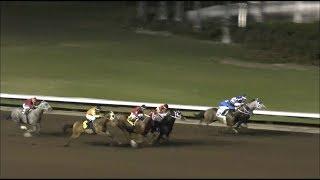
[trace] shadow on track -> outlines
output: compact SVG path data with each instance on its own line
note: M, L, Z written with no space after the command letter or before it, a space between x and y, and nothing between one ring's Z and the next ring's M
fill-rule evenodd
M159 148L163 149L168 148L176 148L195 147L221 147L239 145L245 145L244 142L237 141L223 140L219 139L207 140L197 140L191 139L193 140L174 139L174 140L153 145L146 145L140 148L143 148L141 149L148 148ZM97 141L93 142L85 142L86 144L94 146L107 147L115 147L126 148L130 148L132 147L128 144L118 145L109 146L111 145L104 143L106 142L100 142Z
M259 137L272 137L285 136L298 135L307 134L305 133L294 132L284 131L267 130L259 129L242 129L241 133L237 134L235 134L231 131L227 129L224 127L215 127L206 126L202 127L198 127L198 130L203 131L209 136L214 137L214 136L219 137L243 137L247 136L248 137L252 136Z

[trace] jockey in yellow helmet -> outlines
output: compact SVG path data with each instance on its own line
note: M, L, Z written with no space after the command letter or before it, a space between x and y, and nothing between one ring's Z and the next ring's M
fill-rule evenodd
M86 113L86 117L88 121L88 123L87 123L90 128L95 132L95 131L93 124L93 120L94 122L97 118L101 118L103 115L100 113L101 109L99 106L97 106L90 108Z

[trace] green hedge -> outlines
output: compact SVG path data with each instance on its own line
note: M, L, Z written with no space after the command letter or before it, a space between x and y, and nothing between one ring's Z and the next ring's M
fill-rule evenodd
M262 59L265 61L278 62L293 62L303 64L310 64L314 65L319 66L320 50L319 52L320 42L319 23L299 24L287 22L275 22L273 23L259 23L251 24L246 28L232 28L232 37L235 42L241 43L251 48L256 48L254 49L265 51L270 54L269 58Z
M270 22L266 23L251 23L245 28L238 28L236 23L231 23L230 30L231 38L234 43L241 44L250 49L258 51L259 56L254 59L254 61L269 63L292 63L312 65L319 66L320 53L319 49L320 45L320 39L319 26L318 22L305 24L299 24L288 22ZM154 30L169 31L175 34L189 36L194 38L207 40L220 41L222 36L221 23L220 19L214 19L209 21L203 22L203 26L201 32L196 32L192 30L191 24L185 23L165 22L153 21L143 24L145 28ZM231 21L234 22L233 18Z

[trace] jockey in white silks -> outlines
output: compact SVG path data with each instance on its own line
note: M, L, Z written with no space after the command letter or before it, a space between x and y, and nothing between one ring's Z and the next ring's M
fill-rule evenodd
M159 132L160 129L159 129L160 124L163 119L168 113L169 112L169 108L168 104L163 104L157 107L155 112L153 113L152 114L152 125L156 130L157 131Z
M168 108L169 110L168 104L163 104L161 105L156 108L156 114L161 118L157 121L161 121L168 113Z
M226 113L229 111L226 111L230 109L234 110L245 103L246 99L246 95L242 95L234 97L233 97L229 100L230 99L222 101L219 104L218 103L219 107L217 111L216 116L221 119L222 119L224 124L227 124L226 119Z

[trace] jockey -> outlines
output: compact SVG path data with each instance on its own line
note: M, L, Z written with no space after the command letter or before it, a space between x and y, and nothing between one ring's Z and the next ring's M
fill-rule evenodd
M226 123L226 116L225 116L228 109L230 109L234 110L244 104L246 100L246 95L241 95L239 96L233 97L229 100L225 100L219 103L219 109L217 111L216 115L217 117L222 119L225 125Z
M136 107L131 111L131 113L128 118L129 122L130 122L134 123L131 125L136 125L134 124L138 121L136 120L143 120L144 115L144 111L146 108L146 106L144 105Z
M169 109L168 104L164 104L160 105L160 106L156 108L156 112L160 115L161 118L165 117L167 115L168 109L168 107Z
M88 121L87 123L90 128L94 130L93 123L94 120L103 116L104 115L100 114L101 108L100 106L96 106L91 108L86 112L86 117Z
M32 97L34 98L28 99L24 102L22 106L23 108L22 113L26 115L29 113L30 109L32 109L36 108L36 107L38 104L38 99L37 101L36 97Z
M153 122L152 120L153 127L156 131L160 131L159 130L160 123L167 114L168 112L169 107L168 104L163 104L157 107L155 112L152 114L152 118Z

